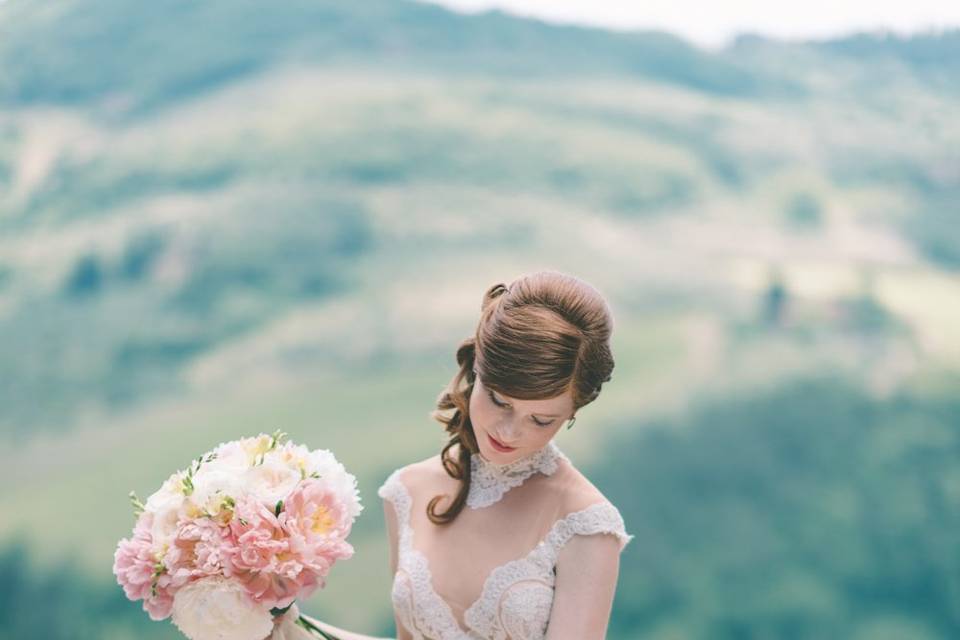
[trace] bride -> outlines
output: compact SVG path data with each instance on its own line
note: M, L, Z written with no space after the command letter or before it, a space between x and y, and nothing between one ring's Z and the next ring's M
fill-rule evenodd
M394 470L377 492L384 500L392 581L391 598L399 640L602 640L605 636L619 572L619 554L633 537L627 534L620 513L559 448L554 438L563 426L572 427L576 411L598 397L602 383L610 380L614 362L609 344L613 321L607 302L592 286L579 279L552 270L527 274L507 286L498 283L485 292L476 334L461 343L455 355L460 369L441 395L432 416L443 424L449 439L438 455ZM299 614L295 606L275 624L274 640L314 637L293 622ZM343 640L377 640L309 618L318 628Z

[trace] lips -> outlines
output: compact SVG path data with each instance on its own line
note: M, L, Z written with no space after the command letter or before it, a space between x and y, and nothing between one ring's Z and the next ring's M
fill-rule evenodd
M512 451L516 449L516 447L508 447L502 444L487 433L490 442L493 447L497 450L501 452L508 452Z

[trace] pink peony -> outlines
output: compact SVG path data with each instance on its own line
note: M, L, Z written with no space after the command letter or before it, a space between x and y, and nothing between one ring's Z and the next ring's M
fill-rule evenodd
M345 540L351 530L353 519L336 493L330 490L324 480L308 479L301 482L288 497L279 516L279 521L289 536L291 551L301 556L309 567L325 576L331 565L338 559L348 559L354 554L354 548Z
M283 442L286 435L279 430L271 436L265 434L224 444L194 461L187 470L174 473L144 506L131 491L131 498L140 513L131 539L121 539L115 554L114 573L129 599L143 601L143 607L155 621L172 616L182 630L210 618L207 603L220 602L223 616L232 619L236 606L245 607L244 598L257 603L253 609L268 614L270 608L286 608L321 586L336 560L353 557L354 549L346 539L361 508L355 480L328 450L311 451L304 446ZM256 637L262 637L259 629L246 628ZM220 621L208 627L219 629Z
M174 585L178 588L190 580L206 576L230 574L230 557L235 551L229 528L210 518L199 518L192 520L182 521L179 525L171 547L165 559Z
M274 571L277 565L277 555L287 550L288 544L284 533L274 513L253 496L243 496L236 503L233 517L230 521L229 526L232 543L229 554L230 563L238 571Z
M281 526L275 514L254 497L246 495L236 503L234 515L229 524L232 545L228 547L227 555L231 573L241 581L255 600L269 607L286 607L301 595L300 588L310 583L309 577L304 575L305 567L300 557L290 552L288 536Z
M263 605L270 608L285 608L299 598L306 598L318 587L318 575L300 565L300 569L296 570L292 575L260 572L238 577L252 598Z
M161 552L154 550L151 529L153 525L153 513L143 512L138 519L131 539L121 539L115 552L113 572L128 598L133 601L143 599L143 607L153 620L162 620L170 615L173 602L171 579L160 563ZM158 570L163 572L156 576Z

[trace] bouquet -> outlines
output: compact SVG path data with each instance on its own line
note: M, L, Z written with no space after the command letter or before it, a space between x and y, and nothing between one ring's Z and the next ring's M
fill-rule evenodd
M193 461L187 469L173 473L145 504L131 491L130 496L137 518L132 537L119 540L112 569L129 600L143 600L143 607L153 620L171 619L190 640L264 640L273 633L273 616L283 614L297 600L324 586L328 572L337 560L351 557L355 549L345 540L362 508L355 480L328 450L313 450L285 441L286 434L278 431L271 436L265 434L224 443ZM327 638L331 637L300 615L296 623Z

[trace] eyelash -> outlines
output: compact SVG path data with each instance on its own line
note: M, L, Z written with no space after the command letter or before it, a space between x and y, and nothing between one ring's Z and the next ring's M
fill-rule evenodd
M491 391L488 390L488 396L494 404L498 407L505 408L509 405L502 404L497 401L493 395ZM541 427L545 427L550 426L553 422L552 420L546 423L542 423L535 418L531 417L531 418L535 424Z

